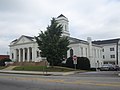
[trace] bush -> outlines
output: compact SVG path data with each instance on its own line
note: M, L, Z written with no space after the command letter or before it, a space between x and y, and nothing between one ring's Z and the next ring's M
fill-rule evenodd
M2 59L0 61L0 66L5 66L5 62L11 62L13 60L6 58Z
M5 66L5 63L4 62L0 60L0 66Z
M88 58L86 57L77 57L77 63L76 68L79 69L86 70L90 70L90 62ZM74 68L73 59L72 57L69 57L66 62L66 67L73 68Z
M73 59L72 57L69 57L66 62L66 65L65 66L70 68L74 68Z

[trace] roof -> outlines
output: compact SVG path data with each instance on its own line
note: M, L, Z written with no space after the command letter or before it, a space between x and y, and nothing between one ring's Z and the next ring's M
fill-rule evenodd
M31 40L32 42L34 38L34 37L22 35L22 36L27 38ZM15 42L19 40L17 39L16 39L11 42Z
M24 35L24 37L29 38L27 39L33 40L34 38L35 37L27 36Z
M16 39L11 42L15 42L19 39Z
M69 40L73 40L69 43L71 44L75 44L80 43L88 45L89 43L87 41L78 39L77 38L69 37ZM103 46L96 44L92 43L92 46L101 47Z
M114 43L118 43L118 42L120 39L119 38L117 39L113 39L105 40L93 41L92 43L100 45L101 44L109 44Z
M58 18L63 17L67 18L62 14L57 17Z
M69 43L72 44L80 43L87 44L88 44L88 42L83 40L77 39L78 38L69 37L69 41L70 40L74 41Z

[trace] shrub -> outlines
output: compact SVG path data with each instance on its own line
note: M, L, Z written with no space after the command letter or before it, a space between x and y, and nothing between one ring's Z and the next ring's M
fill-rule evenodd
M5 66L5 62L11 62L13 60L6 58L2 59L0 61L0 66Z
M88 58L86 57L77 57L77 63L76 68L79 69L86 70L90 70L90 62ZM69 57L66 62L66 67L73 68L74 68L73 59L72 57Z
M86 57L78 57L77 60L77 68L79 69L86 70L90 70L90 62L88 58Z
M70 68L74 68L73 59L72 57L69 57L66 62L66 65L65 66Z

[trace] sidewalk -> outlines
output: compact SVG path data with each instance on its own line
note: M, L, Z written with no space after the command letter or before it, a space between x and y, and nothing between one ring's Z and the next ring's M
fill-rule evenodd
M79 72L78 71L64 72L45 72L31 71L20 71L6 70L0 70L0 73L13 74L19 74L32 75L43 75L47 76L51 75L54 76L62 76L74 74Z

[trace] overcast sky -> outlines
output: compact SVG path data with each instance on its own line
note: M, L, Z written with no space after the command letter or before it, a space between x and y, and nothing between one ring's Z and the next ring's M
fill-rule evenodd
M69 30L72 37L75 37L81 39L86 40L87 36L92 37L92 40L99 40L115 38L120 38L120 0L0 0L0 54L7 54L8 51L9 53L9 46L10 42L17 38L18 38L22 35L35 36L37 36L40 30L46 30L46 28L50 23L51 18L59 16L61 14L65 15L69 20Z

